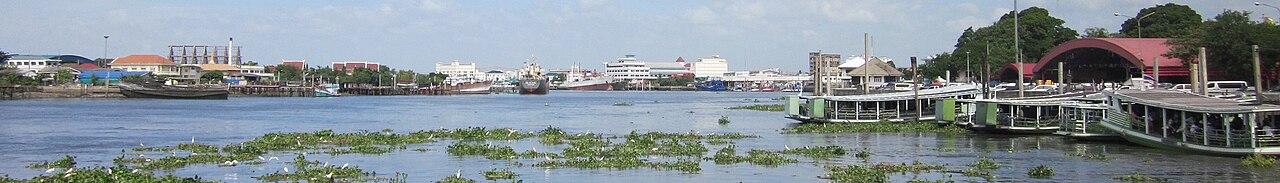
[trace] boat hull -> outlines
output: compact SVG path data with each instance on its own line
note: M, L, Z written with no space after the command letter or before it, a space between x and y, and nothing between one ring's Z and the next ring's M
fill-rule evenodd
M613 90L613 85L610 83L597 83L599 84L595 84L576 86L562 87L562 89L567 90L583 90L602 91L606 91Z
M517 84L517 89L520 94L547 94L549 90L549 83L545 79L539 78L525 78L519 80Z
M229 92L225 90L190 91L168 91L160 90L138 89L126 89L122 88L121 93L128 98L143 98L166 99L219 99L223 100L228 99Z

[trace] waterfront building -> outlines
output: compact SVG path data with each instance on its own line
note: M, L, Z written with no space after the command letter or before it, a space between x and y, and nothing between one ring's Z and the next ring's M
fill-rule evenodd
M176 64L165 57L158 55L146 54L148 55L130 55L114 59L114 61L109 64L111 69L120 69L126 71L145 72L149 72L155 75L176 76L180 75L178 64Z
M507 81L515 79L517 77L518 73L513 70L508 70L493 68L494 69L489 69L482 74L484 75L481 80L486 81Z
M461 64L458 60L453 60L450 64L439 63L435 63L436 73L443 74L447 76L445 83L450 84L455 84L479 82L484 75L480 74L476 67L476 63Z
M282 63L280 65L284 66L285 65L300 69L304 69L308 68L308 65L307 65L305 60L294 60L282 59Z
M684 75L692 74L689 68L691 65L685 62L681 56L674 62L645 62L650 70L650 75L659 78L669 78Z
M332 69L336 71L344 71L349 75L353 73L356 68L364 68L373 71L379 71L381 64L376 62L354 61L349 61L345 62L332 62Z
M39 71L48 67L57 67L62 64L59 60L39 55L13 55L9 60L4 63L6 66L17 69L19 73L20 73L24 76L32 77L37 75Z
M650 69L645 62L639 61L635 58L635 55L625 55L625 57L617 59L617 62L607 62L603 64L606 66L605 74L616 79L631 82L643 82L647 80L652 80L658 78L650 74Z
M728 68L728 64L726 59L722 58L718 55L712 55L711 57L703 58L699 58L697 62L692 63L691 70L695 77L702 78L720 78L725 76L725 74L729 73Z
M841 77L838 75L841 73L838 67L840 64L840 53L822 53L819 51L814 51L809 53L809 59L810 71L813 77L811 81L815 81L815 89L822 88L822 90L814 90L814 95L821 95L828 94L826 90L840 86L833 86L831 85L840 83Z
M859 56L849 57L847 62L839 66L842 71L840 75L845 76L842 82L854 85L861 85L865 80L870 87L875 87L882 86L889 82L898 81L904 74L894 66L884 61L890 59L882 57L873 57L869 60L864 60L864 58Z

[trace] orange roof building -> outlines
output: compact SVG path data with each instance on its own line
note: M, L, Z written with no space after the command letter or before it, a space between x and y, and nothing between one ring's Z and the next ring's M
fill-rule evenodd
M162 56L158 55L130 55L123 57L119 57L109 64L108 64L111 69L120 69L128 71L145 72L150 72L155 75L179 75L177 64Z

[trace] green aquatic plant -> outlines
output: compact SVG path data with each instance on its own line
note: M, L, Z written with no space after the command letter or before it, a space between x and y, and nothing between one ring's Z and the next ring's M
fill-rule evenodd
M533 166L547 168L570 167L574 167L582 169L598 169L602 168L613 169L630 169L644 167L648 167L656 169L666 169L677 170L683 172L696 172L701 170L698 161L689 161L683 160L675 162L646 162L641 160L636 157L602 157L600 158L578 158L562 160L554 160L542 161Z
M513 159L517 157L517 155L513 148L506 146L496 146L490 145L472 144L461 141L449 146L447 151L450 155L459 156L483 156L488 159L500 160L507 159Z
M985 159L980 159L971 164L967 165L970 167L977 169L989 170L992 169L998 169L1000 165L988 159L983 158Z
M726 125L730 123L730 121L727 116L721 116L718 121L718 124L722 125Z
M1276 159L1273 157L1264 155L1256 154L1256 153L1245 157L1242 161L1242 165L1249 167L1258 167L1265 168L1274 167L1276 163Z
M713 139L715 140L707 140L706 143L713 145L718 145L731 144L732 142L730 141L718 139Z
M1054 171L1052 168L1045 165L1039 165L1041 166L1034 167L1029 170L1028 175L1032 178L1045 179L1050 178L1054 176Z
M800 155L811 158L818 159L824 159L837 157L845 155L847 151L843 148L839 146L832 146L810 147L807 146L799 148L787 149L780 152L786 154L795 154Z
M941 165L933 165L921 162L917 160L910 164L902 163L898 164L884 163L877 164L873 166L873 169L880 171L895 173L902 172L924 172L938 170L945 170L945 167Z
M855 154L856 157L860 159L867 160L870 158L871 154L868 149L867 149L863 148L865 149L859 150L859 152Z
M1113 179L1118 180L1122 182L1169 182L1169 179L1165 178L1161 178L1148 176L1142 174L1138 172L1134 172L1133 174L1129 175L1122 176L1112 177Z
M952 180L931 180L910 180L906 182L909 183L953 183L956 181Z
M203 144L189 143L181 143L183 144L178 144L176 148L179 150L182 150L194 153L217 153L221 147L214 145Z
M808 123L782 129L782 134L799 134L822 133L852 133L885 132L898 133L905 132L919 132L936 133L952 135L969 133L968 130L958 127L949 125L940 127L935 123L931 121L926 121L922 122L889 122L867 123Z
M826 174L820 178L830 179L835 182L862 183L878 183L889 182L888 176L886 172L860 166L853 165L851 166L826 166L827 174Z
M746 161L754 165L760 165L768 167L775 167L782 164L798 163L799 161L795 159L786 158L777 153L769 151L752 149L753 150L748 151L748 156L746 157Z
M512 179L518 175L508 169L504 169L500 170L495 168L490 170L482 172L482 174L487 180Z
M730 107L726 109L745 110L753 110L764 111L777 112L784 111L785 109L783 105L779 104L757 104L759 105L742 106Z
M7 176L0 177L0 182L29 182L33 183L42 182L155 182L178 183L191 183L216 182L217 181L205 180L198 177L194 177L184 178L171 175L159 176L143 171L135 171L131 169L123 167L98 167L94 168L86 167L82 167L69 171L60 171L46 175L42 175L25 180L14 179Z
M746 161L746 159L736 155L736 150L734 146L730 146L721 149L714 154L710 159L717 164L722 164L720 165L729 164L733 164Z
M457 176L449 176L435 182L438 183L474 183L477 181L470 179L464 178Z
M64 155L64 157L60 159L53 162L45 161L38 163L33 163L26 166L28 168L36 169L51 168L70 168L75 167L76 162L75 161L75 157L68 155Z

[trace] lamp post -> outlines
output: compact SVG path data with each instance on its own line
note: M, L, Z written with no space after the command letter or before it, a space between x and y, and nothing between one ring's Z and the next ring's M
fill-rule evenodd
M1271 5L1265 3L1255 2L1255 6L1265 6L1273 8L1277 10L1278 11L1280 11L1280 7L1278 7Z
M970 62L969 58L970 52L968 51L966 51L966 70L965 74L966 80L972 81L972 76L970 68Z
M1138 31L1138 38L1142 38L1142 29L1143 25L1141 23L1142 19L1158 13L1154 11L1136 18L1136 22ZM1112 15L1117 16L1121 16L1125 17L1134 18L1133 16L1124 15L1117 12Z

